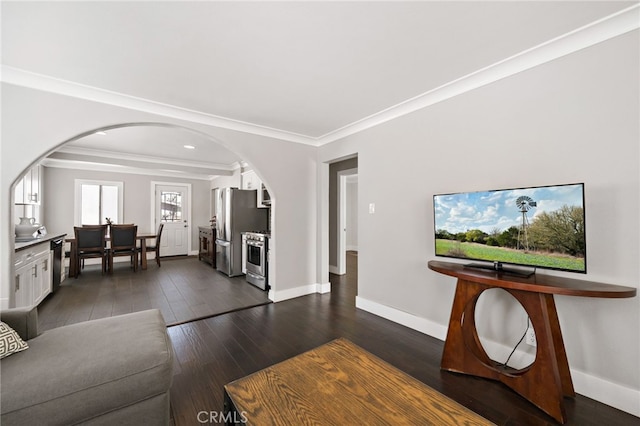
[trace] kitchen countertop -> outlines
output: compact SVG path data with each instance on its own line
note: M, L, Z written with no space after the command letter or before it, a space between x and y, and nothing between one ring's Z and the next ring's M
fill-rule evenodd
M33 239L29 241L23 242L15 242L15 251L19 251L39 244L51 241L51 240L66 236L66 233L50 233Z

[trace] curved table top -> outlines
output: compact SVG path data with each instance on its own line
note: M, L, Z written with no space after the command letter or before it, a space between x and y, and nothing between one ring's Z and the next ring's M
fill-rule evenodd
M628 298L636 296L637 288L602 283L547 275L534 275L526 278L493 271L466 267L462 264L438 261L429 261L428 266L431 270L461 279L500 288L527 291L539 293L589 297L612 298Z

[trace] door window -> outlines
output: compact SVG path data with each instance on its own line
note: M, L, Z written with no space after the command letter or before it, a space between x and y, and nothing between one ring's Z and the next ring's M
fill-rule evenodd
M183 220L182 207L182 194L178 192L161 191L160 198L161 196L161 220L163 223L180 222Z

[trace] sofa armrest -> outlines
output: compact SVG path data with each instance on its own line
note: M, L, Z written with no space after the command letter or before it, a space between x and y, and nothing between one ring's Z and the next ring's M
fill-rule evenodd
M22 308L15 308L3 310L0 313L0 318L2 322L4 322L17 332L24 341L37 337L38 333L38 324L37 307L24 307Z

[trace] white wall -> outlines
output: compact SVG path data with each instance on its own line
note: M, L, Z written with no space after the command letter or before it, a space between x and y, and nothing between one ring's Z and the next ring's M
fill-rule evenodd
M267 183L273 198L273 236L271 268L273 290L270 295L274 301L315 291L317 280L316 225L317 203L316 194L317 180L316 161L317 149L313 147L245 133L217 128L193 122L184 121L134 110L2 83L2 143L0 153L0 269L0 307L8 307L14 256L12 211L13 203L11 187L30 165L73 137L107 126L126 123L157 122L167 123L199 131L211 138L211 143L220 143L251 163L262 179Z
M346 230L346 250L358 250L358 226L357 228L358 220L358 191L357 178L353 181L347 179L346 190L346 197L347 207L346 211L347 217Z
M241 175L240 168L237 168L232 175L228 176L219 176L211 180L211 189L220 188L230 187L234 187L241 188Z
M639 52L638 31L630 33L436 104L320 148L319 161L324 162L358 153L359 209L359 259L358 306L409 325L441 339L445 337L455 285L454 279L428 270L427 261L434 258L432 195L438 193L481 190L577 182L585 182L588 275L564 274L573 278L637 287L640 281L639 266L640 157L639 140ZM606 299L556 296L556 302L576 391L640 416L640 332L640 298ZM494 341L497 352L509 351L526 329L526 318L508 297L494 296L478 307L478 325L485 337ZM376 202L376 214L368 214L366 205Z

